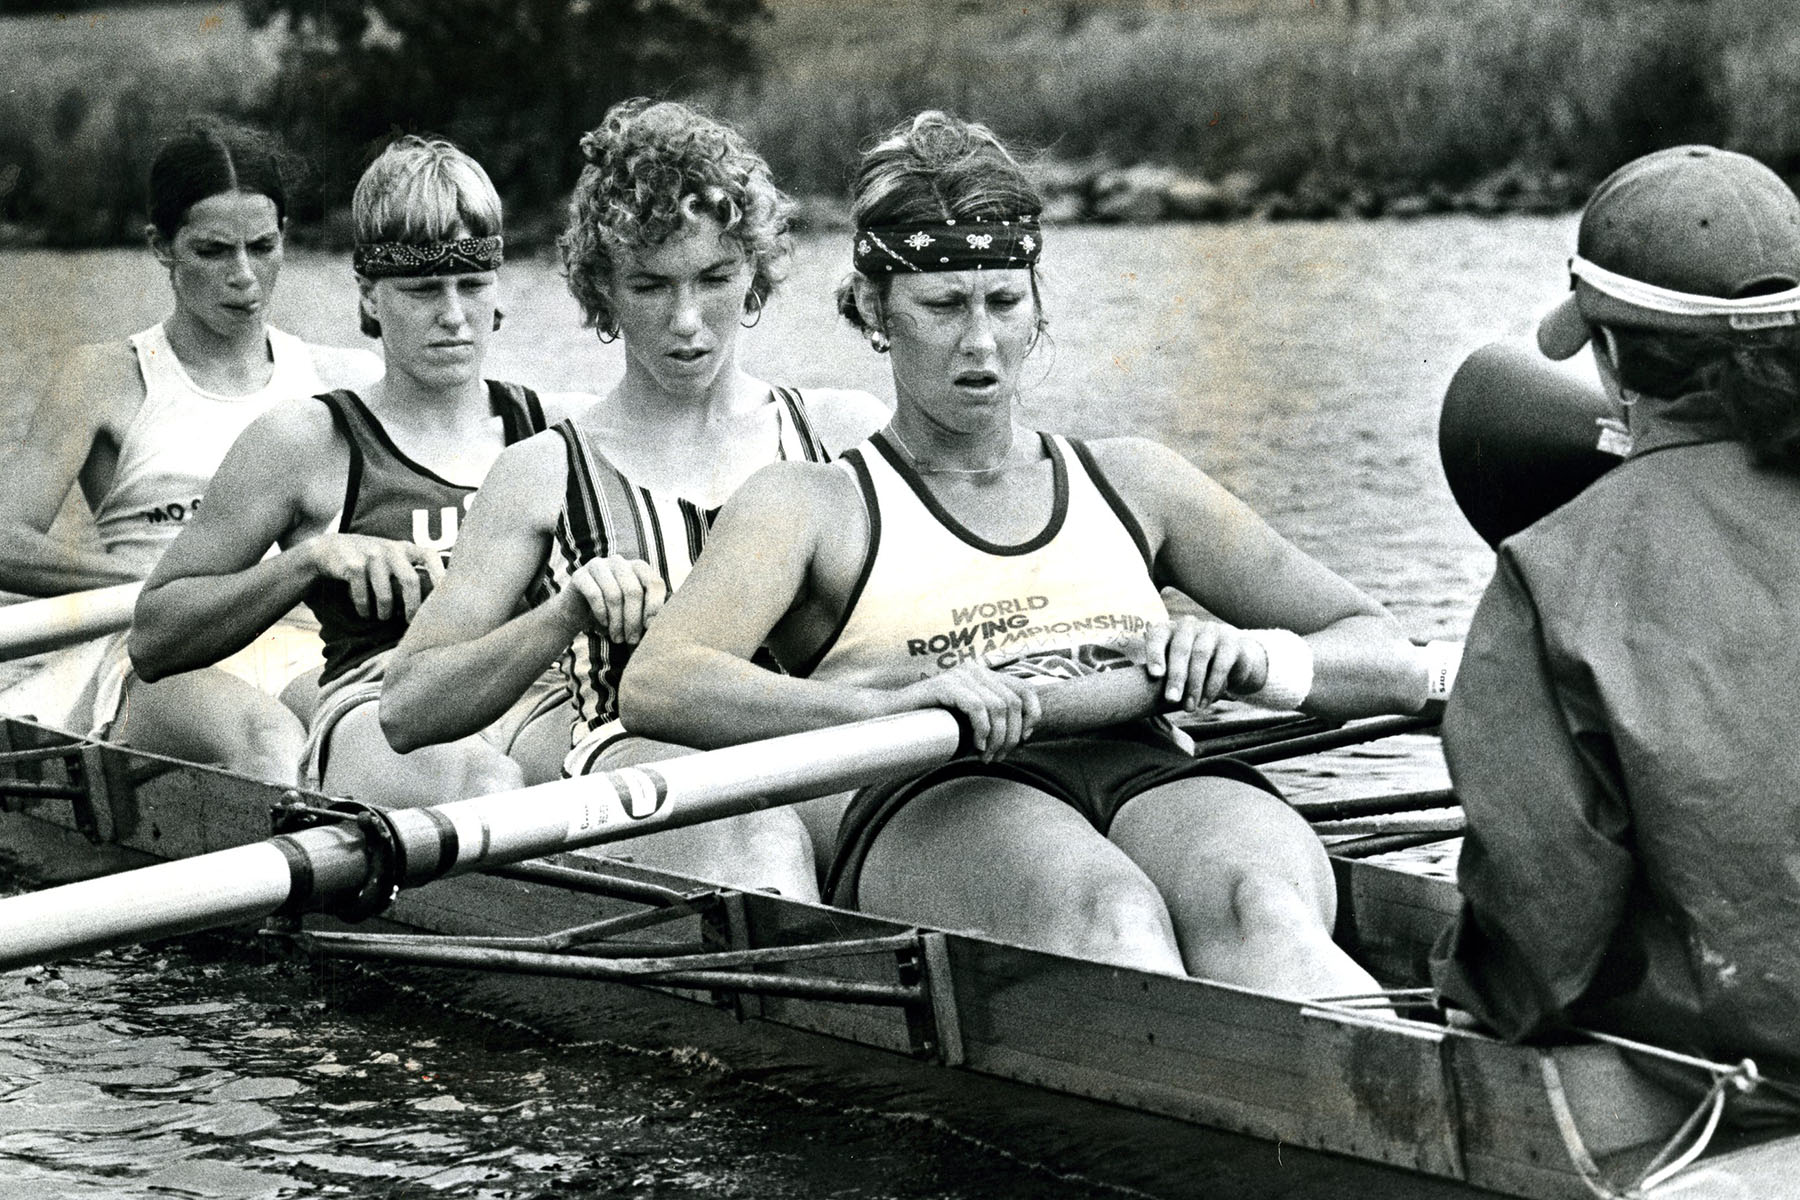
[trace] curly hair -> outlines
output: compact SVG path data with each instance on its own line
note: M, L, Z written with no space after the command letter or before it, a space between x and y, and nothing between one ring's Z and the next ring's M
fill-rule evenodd
M986 125L958 118L937 110L926 110L896 128L863 154L852 188L852 216L856 227L924 222L952 218L961 221L996 220L1041 213L1044 198L1015 156ZM837 293L838 312L854 327L864 332L870 327L854 301L854 275L840 283ZM1031 287L1038 311L1039 332L1048 326L1039 294L1038 269L1031 267ZM884 298L890 280L886 277L875 281Z
M604 334L618 332L611 294L621 253L657 246L696 217L711 216L723 226L723 236L738 244L753 267L751 291L758 303L765 302L785 273L791 244L789 233L794 203L776 187L767 164L734 129L680 102L656 102L640 97L616 103L579 144L586 162L570 200L568 225L558 241L568 287L584 313L584 324Z
M1715 423L1745 445L1760 465L1800 475L1800 331L1785 329L1733 335L1683 334L1615 327L1620 385L1641 396L1668 401L1680 399L1686 417Z

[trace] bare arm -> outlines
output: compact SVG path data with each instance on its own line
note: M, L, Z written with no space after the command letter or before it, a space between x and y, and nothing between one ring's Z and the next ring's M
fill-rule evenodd
M128 645L135 671L147 681L214 663L244 647L298 603L319 572L307 543L264 560L264 553L304 520L305 482L292 464L328 462L346 453L334 445L328 414L322 405L312 404L324 425L294 402L278 406L251 424L230 449L208 486L207 501L163 554L140 596Z
M165 552L140 596L129 647L135 670L147 681L214 663L248 644L302 599L314 581L327 578L345 582L357 612L385 620L395 611L414 614L427 587L443 574L436 551L406 542L330 531L309 537L336 513L344 492L349 455L323 405L305 398L282 403L252 424L233 446L208 487L208 502ZM266 550L278 542L288 547L265 559Z
M1153 556L1157 582L1176 586L1238 629L1280 628L1303 635L1314 657L1314 682L1302 709L1334 719L1420 709L1426 700L1426 673L1417 653L1390 614L1374 600L1291 544L1242 502L1178 454L1153 442L1136 438L1098 441L1092 447L1097 463L1141 522ZM1252 661L1246 673L1260 686L1260 666Z
M79 348L59 365L32 416L23 441L0 454L0 588L35 596L49 596L132 581L137 574L102 551L76 545L48 534L55 517L111 422L122 429L142 402L144 391L128 346L120 342Z
M977 750L1000 753L1021 741L1038 717L1037 699L1027 687L971 664L899 690L880 690L778 674L753 665L750 658L782 623L834 619L857 573L868 536L861 498L848 476L834 468L790 461L765 467L750 478L725 506L693 571L648 630L621 679L621 715L630 731L701 747L722 746L920 708L952 707L970 718Z
M390 660L381 695L380 722L391 745L403 752L475 733L502 715L587 625L587 609L577 588L565 589L551 601L521 613L516 609L546 558L568 472L559 437L541 434L505 450L489 471L461 529L448 572L419 611Z

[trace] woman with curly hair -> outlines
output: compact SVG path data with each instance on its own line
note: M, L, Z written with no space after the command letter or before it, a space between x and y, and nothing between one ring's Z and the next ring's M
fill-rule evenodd
M414 621L390 669L382 701L382 723L394 745L406 748L466 735L509 707L547 662L560 658L578 710L563 773L576 775L680 753L678 748L628 736L616 719L617 680L646 626L701 553L718 509L750 473L778 459L824 461L885 423L884 407L865 393L778 387L747 374L738 363L740 333L755 325L787 262L790 202L776 187L766 164L736 132L682 104L635 99L616 105L580 144L586 160L560 244L570 288L601 341L622 340L626 363L621 383L594 407L509 450L497 461L461 534L455 563ZM817 897L812 840L796 811L781 809L637 839L619 850L639 860L740 886L773 887L790 896Z

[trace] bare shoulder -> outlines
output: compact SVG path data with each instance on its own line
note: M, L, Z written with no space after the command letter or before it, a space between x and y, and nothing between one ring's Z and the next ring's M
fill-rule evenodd
M124 426L136 412L146 393L135 350L128 340L119 340L76 346L62 355L55 364L39 410L40 419L49 419L65 431L71 427L95 430L109 425Z
M1179 453L1152 439L1139 436L1119 436L1084 441L1095 462L1113 485L1122 490L1161 490L1183 481L1192 482L1206 477L1202 471Z
M888 423L891 415L888 407L870 393L852 389L808 389L804 393L808 415L820 440L833 455L861 443Z
M508 522L535 529L546 529L554 524L561 509L568 481L567 445L555 430L545 430L506 447L490 468L477 494L473 507Z
M844 505L860 506L860 497L854 482L844 470L833 465L799 460L785 460L766 465L750 475L726 504L725 513L768 515L785 514L784 521L796 525L802 519L822 518L845 511Z
M551 424L578 416L600 402L600 396L583 392L539 392L538 397L546 419Z
M364 388L382 376L384 367L381 357L366 349L308 344L315 370L324 386L329 389L346 388L354 390Z
M258 458L275 457L290 463L310 463L317 461L314 456L325 455L343 444L343 437L328 407L315 396L284 398L249 424L234 446L233 453L255 454Z

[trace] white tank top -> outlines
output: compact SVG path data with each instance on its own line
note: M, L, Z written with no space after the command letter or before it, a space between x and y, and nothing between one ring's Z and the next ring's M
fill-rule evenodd
M94 516L105 551L146 577L168 542L175 537L201 502L204 489L232 444L248 424L279 400L323 392L309 349L300 339L270 327L267 332L273 367L268 383L257 392L231 397L206 391L193 382L173 352L162 323L130 337L147 394L123 436L114 477Z
M1040 434L1054 471L1054 505L1046 526L1032 538L1011 547L988 542L961 525L931 495L905 461L880 434L842 456L839 464L858 478L869 516L870 540L862 574L840 628L796 675L880 688L903 687L974 658L1013 674L1048 680L1086 674L1142 661L1141 636L1148 623L1167 619L1167 611L1150 571L1147 542L1134 517L1096 468L1085 447L1054 435Z

